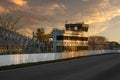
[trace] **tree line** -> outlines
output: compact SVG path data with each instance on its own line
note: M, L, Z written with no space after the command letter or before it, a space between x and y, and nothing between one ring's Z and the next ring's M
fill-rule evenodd
M24 27L23 26L21 23L21 19L22 17L21 16L11 12L6 12L8 13L0 13L0 27L1 27L8 30L15 32ZM39 41L41 42L42 41L49 41L50 34L45 34L45 32L44 28L38 28L35 34L35 38Z
M22 17L21 16L11 12L6 12L8 13L0 13L0 27L5 28L3 29L7 29L11 31L15 31L15 32L19 30L19 29L23 27L23 25L21 23L21 19Z

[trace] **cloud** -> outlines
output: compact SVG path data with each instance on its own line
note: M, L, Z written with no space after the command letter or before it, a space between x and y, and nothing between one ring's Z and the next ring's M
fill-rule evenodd
M31 13L35 14L32 12L36 12L40 15L47 16L45 15L49 16L53 16L59 14L59 15L63 15L64 13L65 6L63 4L51 3L53 4L48 4L41 6L33 6L32 8L32 5L30 11L31 9Z
M79 21L80 20L82 20L89 24L95 23L98 22L103 22L108 21L117 16L120 16L119 9L119 7L113 6L110 4L108 0L103 0L100 2L94 2L94 5L93 3L87 6L87 8L81 12L77 13L74 17L75 18ZM93 0L89 0L91 1ZM84 9L84 6L83 7Z
M20 6L24 6L27 5L27 1L23 0L8 0L11 2L15 4Z
M83 0L81 1L87 2L90 0Z
M105 24L99 25L95 25L97 24L93 25L95 27L90 27L89 29L88 36L96 35L103 32L109 28L110 27L106 24L105 26Z
M6 10L4 8L0 6L0 13L4 12Z
M27 0L26 1L22 0L0 0L0 12L6 12L10 11L8 12L20 11L24 11L24 10L29 8L27 4Z
M51 29L56 27L57 28L62 28L64 27L64 23L67 19L69 21L67 22L73 23L85 21L83 22L90 24L90 33L91 35L95 35L103 32L109 28L112 23L110 23L113 19L119 16L120 16L120 0L51 0L53 1L47 0L4 0L0 0L0 12L10 11L15 12L16 12L19 14L23 15L22 20L25 26L26 26L24 30L28 31L25 33L27 34L31 32L36 30L34 29L41 27L51 30ZM35 26L38 25L40 26ZM29 27L29 32L28 30Z
M33 30L31 28L27 27L23 28L25 29L20 29L18 32L26 36L32 37L32 34Z
M83 6L81 7L85 9L83 11L79 11L79 12L74 15L76 16L71 17L71 22L80 22L84 21L84 22L89 24L93 26L90 27L94 27L89 29L91 29L89 33L92 35L96 35L105 31L109 28L110 28L110 24L112 23L109 23L111 20L119 16L120 16L120 7L114 5L110 3L110 0L104 0L100 1L96 0L88 0L84 2L87 2L83 4L87 4L89 1L89 4L87 6ZM96 24L97 25L92 25L92 24ZM91 1L93 3L90 3Z

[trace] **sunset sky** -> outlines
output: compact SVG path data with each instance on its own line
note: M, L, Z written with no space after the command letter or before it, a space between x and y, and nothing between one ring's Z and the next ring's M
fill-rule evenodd
M14 12L23 16L22 19L23 25L24 23L24 28L20 29L21 33L31 36L33 31L35 31L37 28L42 27L46 29L46 32L50 32L52 29L53 28L58 28L63 29L64 27L65 21L69 21L67 22L72 23L84 22L90 24L89 31L89 36L96 35L105 36L108 40L113 41L120 41L120 4L120 0L0 0L0 13L4 13L9 12L9 11Z

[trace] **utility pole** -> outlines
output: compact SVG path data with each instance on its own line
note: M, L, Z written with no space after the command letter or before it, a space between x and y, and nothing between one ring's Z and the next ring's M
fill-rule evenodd
M33 51L35 54L35 35L33 31Z

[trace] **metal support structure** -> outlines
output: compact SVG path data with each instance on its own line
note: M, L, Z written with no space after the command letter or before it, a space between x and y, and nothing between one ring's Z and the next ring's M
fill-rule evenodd
M23 53L27 45L28 47L28 44L32 44L29 42L34 42L36 41L32 41L32 39L22 35L16 32L11 31L3 28L1 26L0 28L0 54L8 54L13 53L11 54L16 53Z

